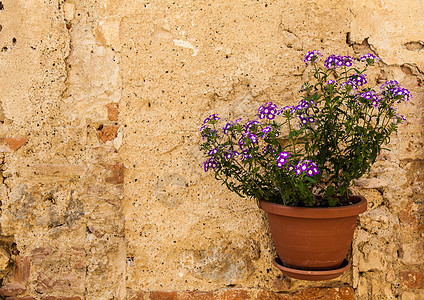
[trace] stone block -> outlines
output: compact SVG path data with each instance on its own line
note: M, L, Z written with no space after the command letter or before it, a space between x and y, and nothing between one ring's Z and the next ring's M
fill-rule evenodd
M293 293L288 294L266 290L230 289L226 289L209 292L191 291L159 291L141 292L132 296L131 300L212 300L302 300L317 299L340 300L353 300L354 292L352 287L315 288L310 287Z
M424 291L422 290L417 290L413 291L404 291L401 295L401 300L420 300L424 299Z
M70 21L74 19L75 11L75 4L73 3L64 3L63 7L64 15L65 20Z
M110 176L106 177L105 181L107 182L105 183L120 184L124 183L124 174L125 168L124 164L120 163L119 163L111 165L112 164L102 164L106 169L110 171Z
M42 295L41 300L83 300L86 298L84 297L74 297L76 296L71 297L55 296L43 296Z
M25 292L27 289L25 286L19 283L10 283L0 288L0 295L3 296L17 296Z
M4 247L0 247L0 272L4 271L9 264L10 260L10 254Z
M119 125L111 125L109 126L104 126L100 129L97 132L99 140L103 143L106 143L107 141L111 141L115 139L116 138L118 133Z
M14 277L14 281L23 285L26 286L28 283L29 278L30 274L30 258L27 256L16 256L15 263L15 268L16 266Z
M108 119L111 121L118 121L119 111L119 103L109 103L105 105L107 109Z
M406 243L402 245L402 254L401 259L404 264L416 265L420 265L424 264L424 243L422 242L413 242L411 243Z
M21 138L3 137L5 138L0 138L0 152L10 152L18 150L20 148L28 142L29 141L25 138Z
M401 271L400 272L400 278L402 285L402 287L409 289L424 289L424 271L417 271L403 270Z
M81 176L84 172L84 166L75 164L76 165L70 164L39 164L34 166L33 170L33 174L38 175L56 177L68 177Z

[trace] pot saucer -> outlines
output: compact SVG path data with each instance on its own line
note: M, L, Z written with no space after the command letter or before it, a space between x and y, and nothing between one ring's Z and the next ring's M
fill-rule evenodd
M335 278L341 275L345 271L349 269L351 265L350 261L344 259L344 260L340 268L329 270L310 271L291 268L284 266L280 258L276 257L273 261L273 265L282 271L284 275L292 278L312 281L327 280Z

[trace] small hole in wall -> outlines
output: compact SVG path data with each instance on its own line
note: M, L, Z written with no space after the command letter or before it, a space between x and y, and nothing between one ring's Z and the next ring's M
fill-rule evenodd
M20 251L18 250L17 245L18 244L14 243L11 245L10 252L11 254L15 255L19 255Z
M12 41L13 44L16 44L17 40L16 38L13 38Z
M352 33L348 32L346 34L346 44L349 44L350 46L351 42L351 34Z
M1 51L2 52L6 52L8 49L6 46L2 48Z
M4 6L2 2L0 0L0 10L4 10Z
M397 253L398 258L402 259L404 255L403 250L404 249L399 249L398 248Z

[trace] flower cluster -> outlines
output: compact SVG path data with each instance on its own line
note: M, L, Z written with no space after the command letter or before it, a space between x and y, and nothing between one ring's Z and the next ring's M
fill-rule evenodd
M379 58L374 55L370 53L363 55L360 59L361 61L365 61L368 65L372 66L372 65L380 60Z
M240 119L236 120L235 122L231 121L226 124L223 128L223 130L222 128L224 134L227 134L230 128L235 125L242 120Z
M412 94L395 80L385 81L378 92L367 86L368 82L365 72L368 68L380 60L372 54L367 54L356 60L350 56L330 55L321 63L322 54L316 50L306 53L303 62L307 65L313 65L315 74L313 81L304 83L300 89L298 104L291 106L286 106L282 109L270 101L258 108L255 119L243 123L240 119L219 125L222 121L218 115L214 114L207 117L202 124L200 131L203 141L201 148L206 158L202 166L206 172L210 171L230 189L239 195L294 206L329 206L346 205L352 181L359 178L368 172L385 144L389 142L391 134L397 131L399 125L405 121L404 117L397 112L396 104L409 101ZM322 194L321 200L316 200L314 193Z
M349 56L334 55L330 55L325 61L324 66L328 69L335 69L339 67L345 66L346 67L351 67L353 64L353 58Z
M317 50L311 50L313 51L309 51L304 57L303 62L307 65L312 62L316 62L320 59L318 58L324 56Z
M277 167L281 169L282 169L287 162L287 160L289 157L290 156L288 152L284 151L286 152L281 152L277 158L276 160L277 162Z
M359 102L364 103L368 105L371 105L375 107L379 107L380 103L382 100L382 98L374 91L366 91L368 92L363 92L359 93L355 96L358 101L359 99Z
M380 90L383 95L392 99L394 99L398 101L398 103L405 102L409 102L410 98L412 97L410 92L406 89L402 88L398 82L394 80L389 80L391 81L387 81L381 86Z
M358 74L360 75L355 74L350 76L348 81L352 83L355 88L358 88L366 84L367 82L366 78L366 74Z
M203 125L205 125L212 121L216 121L220 120L220 119L217 114L213 114L209 116L204 120Z
M206 172L210 169L215 169L219 166L219 162L213 157L209 157L203 164L204 170Z
M262 119L266 118L270 120L274 119L276 115L277 115L280 113L276 105L271 102L270 102L261 106L258 110L258 114L257 114L260 119Z
M308 175L310 177L314 177L312 176L317 175L320 173L316 164L310 160L304 160L300 162L295 166L296 167L290 166L289 171L294 171L297 176L304 174Z

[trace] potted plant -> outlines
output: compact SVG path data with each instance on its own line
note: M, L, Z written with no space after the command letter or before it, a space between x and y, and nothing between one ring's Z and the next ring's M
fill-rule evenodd
M364 197L351 195L352 182L368 172L385 144L389 143L391 135L405 119L399 114L394 106L402 102L408 102L411 96L410 92L402 87L395 81L386 81L378 92L367 86L366 71L380 59L372 54L367 54L357 60L349 56L331 55L324 60L321 67L322 54L315 50L307 53L304 58L305 64L313 69L313 80L303 84L300 90L300 102L294 106L279 107L270 101L258 109L255 119L244 122L240 119L223 123L219 116L214 113L205 119L200 130L202 138L201 149L206 157L203 167L206 172L210 171L230 190L242 197L255 198L262 209L267 212L271 233L279 256L272 262L287 275L296 278L312 280L330 279L338 276L351 265L345 258L351 243L358 215L366 210L366 201Z

